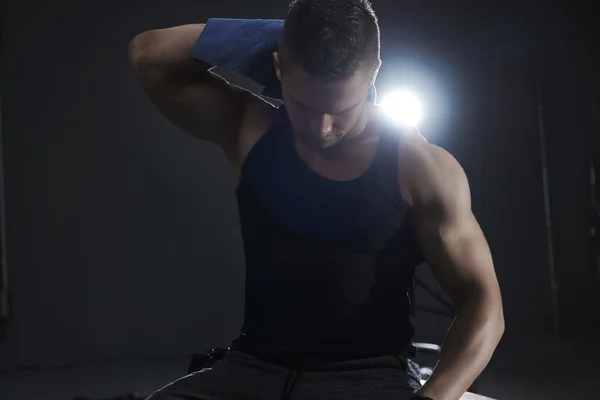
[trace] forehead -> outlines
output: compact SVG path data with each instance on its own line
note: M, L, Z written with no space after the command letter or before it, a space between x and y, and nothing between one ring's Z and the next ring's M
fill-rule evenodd
M330 80L316 79L298 67L290 66L282 76L283 85L286 93L292 100L317 111L334 114L340 111L353 107L366 97L369 85L369 79L363 75L355 74L347 77Z

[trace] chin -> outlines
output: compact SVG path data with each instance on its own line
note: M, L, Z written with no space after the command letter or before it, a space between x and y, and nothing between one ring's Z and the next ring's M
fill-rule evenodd
M311 147L316 149L323 150L331 148L337 144L343 139L344 135L340 134L332 135L327 137L323 139L316 138L313 136L305 137L304 142Z
M340 142L341 138L333 138L335 139L325 140L312 140L308 145L313 148L317 150L325 150L330 149L334 147Z
M338 144L341 140L341 136L340 138L336 138L331 140L326 141L322 141L320 142L320 146L322 149L326 149L331 148Z

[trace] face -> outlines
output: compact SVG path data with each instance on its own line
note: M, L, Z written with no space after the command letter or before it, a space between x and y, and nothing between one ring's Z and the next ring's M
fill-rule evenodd
M367 99L368 91L372 78L360 75L356 75L331 81L325 81L314 78L298 67L292 65L287 66L283 74L280 68L276 52L274 55L276 72L282 86L282 93L288 115L297 137L306 145L317 150L323 150L333 146L349 134L353 135L362 132L366 123Z

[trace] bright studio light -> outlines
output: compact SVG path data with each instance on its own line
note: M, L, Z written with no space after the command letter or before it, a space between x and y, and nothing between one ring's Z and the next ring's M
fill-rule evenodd
M409 92L405 91L396 91L393 92L383 99L381 105L386 113L392 117L397 122L414 126L420 121L422 114L421 104L418 98Z

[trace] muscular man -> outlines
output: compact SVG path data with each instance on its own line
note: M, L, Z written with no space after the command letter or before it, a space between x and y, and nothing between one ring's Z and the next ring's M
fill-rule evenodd
M380 65L379 27L369 0L294 0L272 55L276 75L284 105L276 108L247 91L234 86L209 71L213 63L228 63L221 55L240 58L240 51L269 50L269 43L256 43L277 21L211 20L206 24L190 25L141 33L131 42L130 59L141 85L159 109L178 127L199 139L217 144L225 153L238 177L236 189L246 258L246 301L244 326L225 358L211 368L182 378L151 395L152 400L197 399L362 399L400 400L415 398L458 400L486 366L504 330L502 301L488 245L471 211L469 187L463 169L445 150L427 143L414 128L394 125L368 97ZM414 332L408 295L416 265L426 260L442 288L454 301L457 316L444 341L441 356L432 376L421 388L411 340ZM252 66L257 62L241 59L236 65Z

